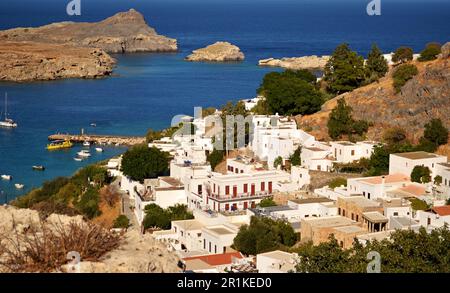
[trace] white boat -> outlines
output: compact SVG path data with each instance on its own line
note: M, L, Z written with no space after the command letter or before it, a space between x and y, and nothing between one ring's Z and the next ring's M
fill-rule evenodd
M16 183L15 186L16 189L22 189L25 187L23 186L25 185Z
M9 119L7 115L8 115L7 106L7 93L5 93L5 108L4 119L2 122L0 119L0 127L11 128L15 128L18 126L16 122L15 122L11 119Z
M86 140L83 144L84 147L89 147L90 145L91 144L87 141Z
M92 155L88 152L90 151L83 150L77 153L78 156L83 158L84 157L89 157Z
M98 147L94 149L98 152L103 152L103 149Z
M10 175L1 175L1 178L4 180L11 180L12 178L12 176Z
M75 157L74 160L80 162L78 161L82 161L82 158L78 157Z

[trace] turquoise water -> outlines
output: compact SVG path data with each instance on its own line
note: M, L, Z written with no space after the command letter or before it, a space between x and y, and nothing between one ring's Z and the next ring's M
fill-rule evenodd
M345 41L362 54L366 54L373 42L377 42L384 51L388 52L401 45L408 45L418 51L429 41L445 42L450 36L450 6L448 2L415 1L407 5L403 2L383 1L383 15L378 18L368 17L365 13L366 1L291 1L287 0L241 1L184 1L180 0L158 1L103 1L83 1L82 17L72 19L65 14L65 5L70 1L54 0L8 0L0 2L0 29L21 26L34 26L61 20L96 21L120 11L134 7L144 14L151 26L155 27L159 33L178 39L181 52L170 54L144 54L116 55L118 64L113 77L97 80L68 80L20 84L0 82L0 99L7 91L11 116L18 122L19 128L12 130L0 129L0 174L11 174L15 178L12 182L0 181L0 203L9 200L54 177L70 175L83 165L107 158L123 152L124 148L108 148L101 154L93 153L91 159L78 163L72 159L80 147L58 152L46 152L47 135L57 132L79 132L83 127L86 132L104 134L143 135L149 127L157 129L169 126L171 118L178 114L192 115L194 106L215 106L223 104L227 101L253 97L264 74L275 69L261 68L256 65L258 60L263 58L317 54L330 54L338 44ZM184 62L183 58L192 50L219 40L227 40L239 46L247 56L243 63L216 64ZM31 165L43 165L48 168L43 172L32 171ZM26 185L23 191L16 191L13 183L22 183ZM95 129L89 126L94 122L98 125Z

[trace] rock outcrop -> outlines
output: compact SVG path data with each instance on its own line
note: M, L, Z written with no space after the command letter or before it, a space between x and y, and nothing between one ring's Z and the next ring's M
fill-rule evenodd
M0 31L0 80L15 81L50 80L66 78L95 78L111 74L115 61L107 53L160 52L171 52L177 50L177 41L157 34L155 30L148 26L142 14L133 9L126 12L122 12L97 23L83 23L67 22L55 23L35 28L18 28Z
M244 60L245 56L238 47L228 42L217 42L204 48L198 49L193 51L192 54L186 57L186 61L209 62L219 62L240 61Z
M310 56L297 57L277 59L272 58L260 60L259 62L259 66L264 66L279 67L287 69L295 70L306 69L323 69L330 58L330 56L323 56L319 57L315 55Z
M132 228L124 234L120 245L115 249L107 253L97 261L80 261L80 272L86 273L93 272L97 273L106 272L117 272L160 273L164 272L169 273L179 272L181 270L177 266L179 259L175 253L169 252L164 244L156 240L149 234L142 235L136 230ZM0 272L8 272L7 267L2 267L2 263L8 255L2 247L10 245L17 245L15 241L19 241L25 236L34 237L29 233L31 228L37 229L44 226L54 229L62 229L59 227L67 227L73 223L86 224L81 216L72 217L53 214L45 219L41 219L38 211L27 209L21 209L11 206L0 206ZM66 265L62 265L54 270L65 272L69 270L70 266ZM29 244L22 243L18 243L25 246Z
M82 48L61 44L48 44L32 42L0 42L0 80L20 82L39 80L52 80L66 78L97 78L110 75L113 70L115 60L102 50L93 48Z
M400 93L396 94L393 87L392 70L383 78L376 82L336 97L326 102L318 113L302 117L298 117L297 121L300 127L313 130L310 132L319 139L329 139L326 126L330 112L336 105L338 99L345 98L346 102L353 108L353 115L355 119L364 119L374 124L369 128L368 139L381 140L384 129L394 126L399 126L406 130L411 140L416 143L423 134L423 126L433 118L440 118L446 127L450 129L450 59L447 57L428 62L414 62L418 69L419 73L404 85Z
M148 26L142 14L131 8L129 11L119 13L102 21L94 23L85 23L65 22L55 23L35 28L18 28L2 31L0 31L0 42L6 41L27 42L35 42L49 44L66 44L78 47L84 47L99 48L109 53L155 52L171 52L177 50L177 41L157 34L155 30Z

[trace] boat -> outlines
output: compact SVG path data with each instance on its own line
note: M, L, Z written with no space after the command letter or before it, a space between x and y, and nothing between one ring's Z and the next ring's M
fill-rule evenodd
M89 157L92 155L88 152L90 151L83 150L79 152L78 151L77 155L82 158Z
M57 150L61 149L70 148L74 145L73 144L71 141L67 140L56 140L58 141L53 141L53 142L47 145L47 150Z
M84 141L83 144L84 147L90 147L90 142L86 141Z
M22 189L25 187L23 186L25 185L16 183L15 186L16 189Z
M91 123L90 126L92 127L96 127L97 126L96 123Z
M8 115L7 108L7 93L5 93L5 111L4 120L2 121L0 121L0 127L11 128L16 128L18 126L17 123L12 120L13 119L8 118L7 113Z
M78 157L75 157L74 160L79 162L82 161L82 158Z
M35 165L31 167L33 168L31 169L39 171L44 171L45 169L45 167L41 165Z
M12 176L11 175L7 175L3 174L5 175L1 175L1 178L4 180L11 180L12 178Z
M94 149L98 152L102 152L105 151L101 148L98 147Z

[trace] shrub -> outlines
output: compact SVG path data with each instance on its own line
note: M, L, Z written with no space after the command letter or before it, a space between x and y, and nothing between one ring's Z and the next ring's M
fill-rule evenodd
M413 60L413 51L411 48L407 47L399 47L394 53L392 57L392 61L395 63L404 63Z
M278 168L278 166L282 166L283 162L283 158L280 156L278 156L274 161L273 166L276 168Z
M340 98L337 102L337 106L332 110L329 116L329 119L327 123L328 131L329 136L333 139L337 139L343 135L347 135L351 136L353 134L363 135L367 131L369 127L369 122L362 120L354 120L352 116L352 107L347 104L344 98Z
M347 186L347 179L342 177L336 177L338 178L334 178L328 185L330 188L334 189L341 186Z
M416 66L412 64L402 64L396 68L393 74L393 84L395 89L397 93L400 92L401 88L405 85L407 81L411 79L416 75L418 74L418 70Z
M207 160L210 164L211 165L211 169L214 170L218 164L219 165L224 159L224 151L222 150L218 150L214 149L213 152L212 152L208 155Z
M289 158L290 162L292 166L300 166L301 164L301 146L299 146Z
M125 229L129 227L130 226L130 222L127 216L123 215L119 215L114 221L113 226L115 228L123 228Z
M262 199L260 203L259 202L259 206L265 208L263 207L267 207L276 206L277 205L271 196L270 198L268 198Z
M79 211L81 213L87 217L87 218L91 219L100 215L101 213L100 209L99 208L99 203L100 199L98 190L93 187L89 187L81 196L79 201L76 206L76 207Z
M422 61L420 62L435 60L437 57L441 52L441 45L438 43L431 43L427 44L424 50L420 53L420 58L419 56L418 61Z
M427 183L431 182L431 172L429 168L425 166L415 166L412 171L411 176L411 180L412 182L423 183Z

